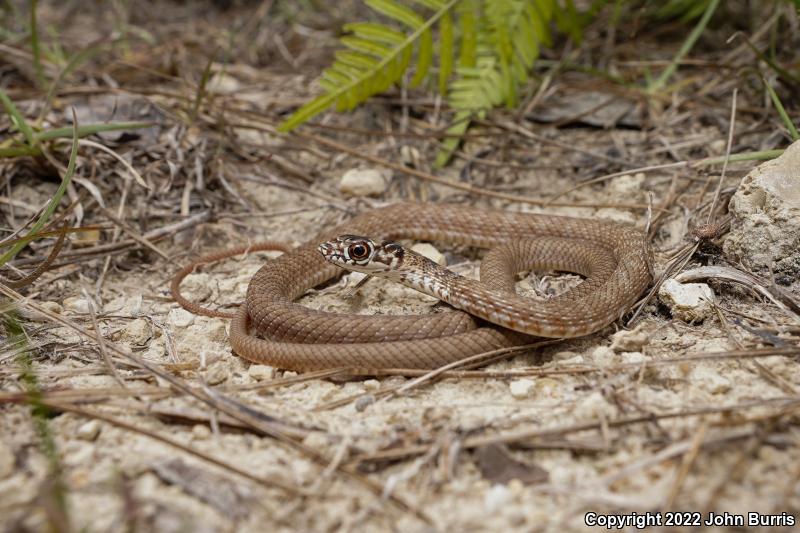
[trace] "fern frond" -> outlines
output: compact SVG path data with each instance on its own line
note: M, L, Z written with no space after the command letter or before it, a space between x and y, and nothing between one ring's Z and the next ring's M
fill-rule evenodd
M322 73L319 83L325 93L302 107L280 125L279 130L287 131L332 106L341 111L349 110L400 81L414 62L414 73L408 83L413 89L433 77L440 94L446 95L455 118L437 158L437 164L444 164L458 145L460 135L464 133L474 117L482 117L491 108L504 104L509 107L516 105L521 88L529 79L531 69L539 56L541 46L550 46L552 42L550 27L553 21L575 39L579 39L582 21L571 0L439 0L364 0L367 6L389 20L395 26L373 22L357 22L344 25L345 36L340 39L344 49L336 52L334 63ZM438 52L438 74L434 68L434 49ZM438 46L434 39L434 31L438 29ZM430 15L424 16L417 12L418 7Z
M551 38L548 27L557 10L555 0L484 0L483 8L486 31L476 33L474 68L457 68L457 79L451 83L447 101L456 111L456 120L485 114L487 110L502 104L511 107L516 105L520 88L529 78L529 72L539 55L541 43L549 43ZM448 137L442 144L436 159L436 165L441 166L447 163L459 142L458 138ZM467 129L463 124L458 124L449 134Z
M393 0L364 0L369 7L407 27L412 32L407 35L383 24L363 22L345 25L345 30L352 33L340 39L343 45L351 51L350 55L337 55L333 65L324 71L319 83L326 92L300 108L279 126L279 131L288 131L333 105L340 111L352 109L373 95L384 91L394 84L399 82L411 63L414 46L417 46L417 62L415 75L410 82L412 86L419 85L427 77L433 58L433 44L432 29L437 22L448 14L462 0L417 0L421 5L436 10L426 20L412 9ZM444 61L452 63L452 57Z

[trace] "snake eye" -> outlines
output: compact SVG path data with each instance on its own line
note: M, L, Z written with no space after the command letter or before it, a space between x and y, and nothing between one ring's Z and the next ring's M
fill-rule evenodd
M369 251L367 247L363 244L351 244L348 250L349 256L353 259L358 260L362 260L368 257Z

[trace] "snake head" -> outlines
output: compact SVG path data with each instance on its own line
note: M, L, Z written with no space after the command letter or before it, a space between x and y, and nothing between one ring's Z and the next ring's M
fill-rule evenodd
M384 242L380 243L367 237L352 235L343 235L319 245L318 249L325 259L331 263L346 269L371 274L378 272L385 272L396 269L402 263L405 251L400 244L392 242Z

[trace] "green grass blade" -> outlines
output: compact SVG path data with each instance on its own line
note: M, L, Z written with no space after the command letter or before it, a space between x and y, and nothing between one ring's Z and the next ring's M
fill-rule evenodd
M77 136L80 138L90 135L103 132L141 129L153 126L156 123L150 122L118 122L120 123L96 124L92 124L81 126L77 129ZM51 140L59 138L68 138L73 134L74 127L64 127L48 130L35 134L36 141L42 141Z
M678 52L667 67L658 78L647 87L648 92L655 92L663 88L669 79L677 69L678 64L693 47L696 42L705 29L709 21L719 5L719 0L711 0L705 10L702 17L685 41Z
M74 118L73 129L73 140L68 164L66 172L59 187L38 219L27 233L32 234L38 232L50 218L58 206L74 174L76 164L78 144L78 129L77 118ZM17 253L28 244L23 241L14 246L0 257L0 267L16 256Z
M2 89L0 89L0 100L5 108L7 113L11 116L12 121L15 125L23 134L28 145L33 148L35 144L35 140L33 131L30 126L14 104Z
M766 80L762 78L762 81L781 119L788 130L793 141L800 139L800 134L790 118L777 94L772 87L768 84Z
M34 156L38 155L41 153L39 149L35 148L31 148L26 146L20 146L17 147L0 148L0 158L11 157Z
M439 24L439 68L438 87L440 95L445 95L447 91L447 84L453 71L454 63L454 36L452 15L448 12L443 15Z

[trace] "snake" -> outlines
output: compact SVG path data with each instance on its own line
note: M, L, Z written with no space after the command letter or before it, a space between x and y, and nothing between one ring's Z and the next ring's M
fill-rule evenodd
M199 264L243 252L245 248L212 254L182 269L172 280L172 296L190 312L232 318L229 337L233 352L250 362L299 371L346 367L364 369L432 369L470 356L529 343L533 337L572 338L595 333L624 316L652 281L652 254L645 234L634 226L605 219L592 219L446 204L403 202L367 211L323 231L308 242L290 250L285 244L268 242L256 248L284 250L282 255L265 263L251 278L243 304L233 313L209 310L188 301L180 295L179 282ZM346 315L311 309L295 302L309 290L343 275L344 267L390 278L441 299L459 309L422 315ZM428 241L488 249L481 266L481 282L460 276L401 246L400 240ZM514 294L515 274L527 269L550 269L578 273L586 278L575 287L543 302Z

